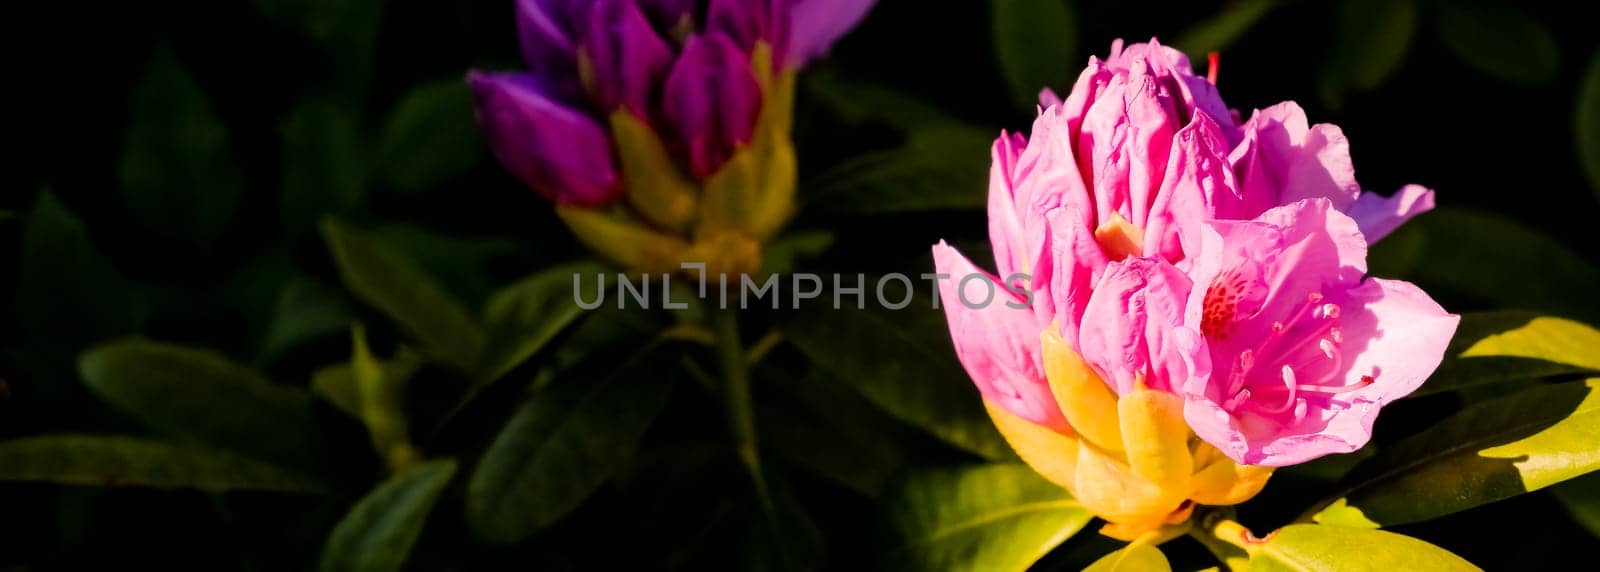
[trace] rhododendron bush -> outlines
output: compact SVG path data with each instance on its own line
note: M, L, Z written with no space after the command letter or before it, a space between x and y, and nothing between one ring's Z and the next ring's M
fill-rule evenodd
M0 200L8 275L0 356L0 570L157 569L1436 570L1583 568L1600 533L1600 259L1600 55L1582 5L1439 1L1094 3L1077 0L509 0L446 2L256 0L43 8L41 42L21 52L18 181Z

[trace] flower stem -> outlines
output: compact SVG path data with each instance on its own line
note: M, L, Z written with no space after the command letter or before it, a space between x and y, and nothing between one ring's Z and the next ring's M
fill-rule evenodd
M728 308L711 308L717 351L723 377L723 392L729 425L734 441L736 452L750 477L759 501L771 524L775 524L775 508L771 500L759 457L748 370L739 331L737 310Z
M1247 529L1233 519L1234 511L1230 508L1223 508L1204 513L1197 518L1199 524L1190 530L1189 534L1204 546L1229 570L1238 571L1248 570L1250 553L1255 549L1256 539Z

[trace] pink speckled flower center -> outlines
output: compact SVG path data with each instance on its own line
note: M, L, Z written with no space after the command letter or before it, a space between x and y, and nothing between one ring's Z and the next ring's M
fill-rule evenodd
M1338 305L1326 302L1322 293L1311 293L1286 320L1272 322L1269 333L1259 345L1239 351L1227 379L1225 409L1232 411L1248 402L1255 403L1258 412L1276 414L1295 410L1296 419L1301 415L1300 401L1312 395L1331 395L1360 389L1374 382L1372 376L1363 376L1356 384L1340 385L1344 370L1343 339L1339 326L1341 310ZM1231 280L1212 286L1217 293L1215 316L1233 315L1226 302L1242 296L1229 289L1241 283ZM1207 294L1207 317L1213 316L1211 291Z

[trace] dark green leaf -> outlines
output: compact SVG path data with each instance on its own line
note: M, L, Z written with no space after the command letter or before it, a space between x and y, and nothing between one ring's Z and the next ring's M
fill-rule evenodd
M411 260L440 282L443 288L470 308L480 308L489 295L503 284L489 275L489 267L496 259L519 252L521 248L516 242L505 238L469 235L442 231L408 223L388 223L371 228L368 232L373 239Z
M1209 53L1224 50L1244 35L1264 17L1283 4L1281 0L1234 0L1224 5L1223 9L1211 17L1191 25L1178 35L1173 45L1187 54L1193 62L1203 62Z
M1065 490L1045 480L1023 464L933 470L911 474L886 494L885 509L896 540L883 561L891 567L912 570L971 570L992 571L1023 570L1084 527L1093 517Z
M434 279L414 263L392 251L362 232L329 219L322 224L323 233L332 251L344 283L356 297L371 305L394 321L419 344L427 354L464 371L474 371L486 342L483 328L460 303L446 294Z
M1379 454L1353 469L1342 482L1341 492L1318 506L1317 522L1368 527L1397 525L1426 520L1529 492L1600 469L1600 395L1594 393L1600 379L1536 387L1510 396L1473 404L1435 426L1380 450Z
M1411 280L1437 297L1490 306L1532 310L1594 322L1600 321L1600 305L1590 303L1594 292L1600 291L1600 269L1560 242L1547 235L1492 214L1460 209L1442 208L1409 222L1373 248L1369 261L1372 275Z
M1291 525L1277 531L1251 549L1250 568L1251 572L1302 572L1364 570L1392 572L1475 570L1479 568L1450 552L1421 540L1383 531L1313 525Z
M262 360L271 360L300 344L316 340L346 330L354 320L354 315L345 298L340 292L312 278L301 276L293 279L279 291L270 323L265 333L260 354Z
M471 94L464 80L455 78L422 85L405 94L388 117L378 143L378 165L385 180L399 190L413 192L434 188L469 170L479 162L484 154L483 140L474 121Z
M1438 31L1443 45L1465 64L1504 81L1521 84L1535 84L1550 81L1559 72L1560 62L1558 46L1552 33L1540 22L1518 7L1493 0L1438 2Z
M216 115L202 89L183 69L173 54L164 48L155 51L132 95L131 122L128 126L119 170L124 199L132 212L148 227L169 236L189 239L199 246L207 246L225 229L240 200L244 181L228 152L228 129Z
M365 147L358 131L356 121L346 109L313 99L303 103L292 112L282 128L284 168L280 218L285 230L292 235L311 230L316 222L325 216L346 214L362 200L365 188Z
M904 147L866 154L819 175L809 186L808 207L825 213L844 214L874 214L945 209L979 209L985 205L991 144L997 133L959 124L921 129L910 133Z
M1416 29L1417 9L1415 0L1345 0L1339 7L1336 23L1336 40L1319 80L1323 101L1331 107L1339 107L1348 93L1373 90L1398 69L1405 59Z
M274 383L212 351L127 338L102 345L82 354L78 369L88 387L113 407L160 431L173 436L268 459L304 466L314 463L318 443L322 442L312 415L311 396L298 388Z
M77 352L90 344L134 331L138 322L136 307L129 285L95 247L81 221L70 212L50 193L43 193L27 219L22 235L21 267L15 308L30 364L41 378L60 376L68 380Z
M668 353L652 346L604 375L578 368L539 391L510 420L484 454L471 477L467 490L466 515L476 537L497 544L515 543L562 518L609 479L632 456L637 443L666 402L675 379L675 365L666 359ZM596 358L593 365L615 365L615 358Z
M859 395L815 368L806 378L797 378L777 368L764 368L756 371L757 419L763 448L773 451L777 457L868 497L878 498L888 481L907 463L906 429L867 402Z
M1412 397L1488 384L1565 375L1600 373L1600 357L1592 349L1600 346L1600 331L1573 321L1519 311L1465 313L1440 367Z
M326 55L325 64L336 88L347 103L361 103L371 77L373 55L385 0L253 0L257 10L270 20L280 25L298 30L321 47Z
M401 570L412 546L420 535L430 512L455 473L458 466L453 459L431 461L390 478L358 502L331 533L321 558L321 570L328 571L384 572Z
M1016 458L987 415L978 392L955 357L944 318L926 298L916 297L903 310L893 311L870 308L861 311L847 305L839 310L799 312L782 328L788 339L818 367L853 387L881 409L952 444L992 460Z
M944 125L957 125L961 122L930 102L875 82L855 81L825 69L804 74L802 83L807 92L828 108L831 113L846 121L853 122L877 121L903 131L911 131Z
M214 492L246 490L317 493L326 491L323 484L302 475L258 461L218 452L176 446L160 442L117 436L54 435L0 441L0 480L49 482L59 484L93 486L141 486L163 488L191 488Z
M1582 81L1574 114L1576 144L1580 162L1596 195L1600 198L1600 50L1592 58Z
M1582 525L1598 538L1600 538L1600 472L1596 472L1558 484L1551 488L1552 492L1578 523Z
M536 273L498 291L490 299L482 314L491 336L481 377L484 382L497 379L538 352L558 334L585 312L574 299L574 279L578 276L593 276L604 271L604 267L591 261L558 266Z
M1061 89L1067 86L1074 77L1080 62L1076 59L1077 29L1076 17L1068 0L995 0L990 3L992 31L996 55L1015 102L1020 109L1032 110L1037 104L1040 91L1045 88Z
M1084 570L1084 572L1126 572L1171 571L1170 564L1160 549L1147 543L1133 543L1121 549L1106 555Z

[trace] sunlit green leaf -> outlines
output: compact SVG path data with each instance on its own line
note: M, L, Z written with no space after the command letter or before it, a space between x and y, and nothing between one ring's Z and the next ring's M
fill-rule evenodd
M1085 526L1092 517L1066 490L1045 480L1023 464L1009 465L990 465L912 473L886 493L885 509L894 535L894 542L882 562L889 567L910 570L1022 571Z
M0 441L0 480L33 481L86 486L138 486L164 488L190 488L214 492L245 490L317 493L327 490L323 484L306 476L259 461L219 452L177 446L160 442L119 436L52 435Z
M619 366L614 358L591 360L610 370L602 372L582 368L570 372L533 395L500 432L475 468L467 487L466 516L476 537L495 544L515 543L562 518L611 477L632 455L637 443L666 402L675 379L674 367L661 349L647 349Z
M848 305L838 310L799 312L782 328L788 339L818 367L851 386L879 408L954 445L993 460L1016 458L985 412L979 394L954 355L945 320L926 298L915 297L906 308L894 312L870 307L862 311ZM867 291L875 289L869 276Z
M1069 0L995 0L990 2L992 31L999 66L1010 88L1014 101L1019 108L1031 110L1037 104L1039 92L1045 88L1063 89L1072 80L1079 64L1075 55L1077 40L1077 20Z
M1334 46L1329 50L1330 58L1324 67L1319 82L1324 103L1337 108L1349 92L1373 90L1396 71L1405 60L1417 26L1417 8L1415 0L1344 0L1339 6L1335 24L1336 36Z
M401 570L412 546L420 535L429 514L456 471L457 465L453 459L431 461L390 478L360 500L334 529L322 554L321 569L327 571L389 572Z
M399 190L413 192L434 188L469 170L480 161L484 153L483 140L474 122L471 95L465 81L460 78L452 78L422 85L413 89L402 97L388 117L378 142L378 165L385 180Z
M375 241L365 233L333 220L327 220L321 228L338 265L344 283L356 297L371 305L394 321L420 344L421 348L430 356L470 372L476 367L486 341L484 329L459 302L451 298L433 278L414 263Z
M1391 526L1430 519L1529 492L1600 469L1600 399L1600 378L1587 381L1545 385L1501 398L1476 403L1428 429L1380 450L1378 454L1355 468L1341 482L1338 493L1317 507L1319 521L1342 524Z
M311 395L298 388L272 382L251 369L241 366L210 350L158 343L137 339L124 339L98 346L82 354L78 369L88 387L113 407L162 432L175 437L303 467L313 463L321 440L313 417Z
M985 204L990 157L989 150L996 133L965 125L952 125L917 130L910 133L904 147L875 152L856 158L819 175L807 187L812 190L805 198L809 209L836 214L866 214L949 209L979 209Z
M127 129L118 173L125 203L146 226L167 236L189 239L199 246L209 245L226 227L238 205L245 181L230 157L228 128L216 115L207 96L195 80L187 74L172 52L160 47L151 58L132 95L131 121Z
M1106 555L1084 570L1084 572L1122 572L1171 571L1170 564L1160 549L1147 543L1133 543L1121 549Z
M1522 84L1542 83L1553 79L1559 71L1560 63L1559 51L1554 35L1539 21L1517 6L1492 0L1437 2L1437 27L1442 44L1463 63L1501 80Z
M1575 374L1600 373L1600 355L1593 350L1600 346L1600 331L1577 322L1521 311L1466 313L1440 367L1413 396L1419 396L1486 384Z
M1318 525L1291 525L1278 530L1251 550L1250 567L1251 572L1303 572L1363 570L1403 572L1416 571L1469 571L1480 569L1451 552L1417 539L1384 531Z

